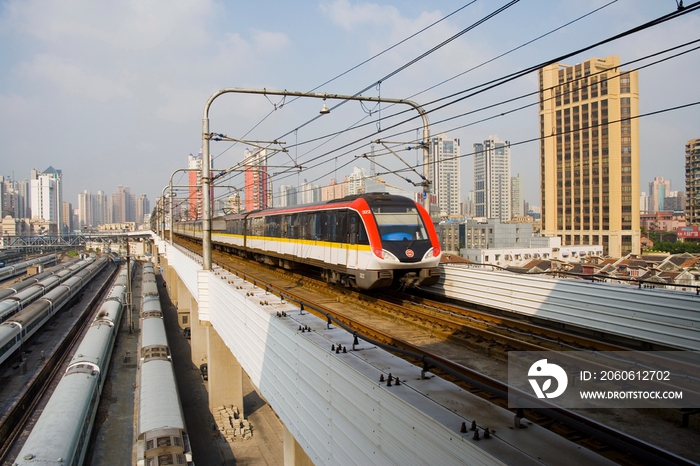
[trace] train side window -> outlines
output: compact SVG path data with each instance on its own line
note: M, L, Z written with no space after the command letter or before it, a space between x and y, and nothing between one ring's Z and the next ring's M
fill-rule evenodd
M318 235L317 233L319 239L324 241L328 241L328 213L324 211L317 213L317 227Z
M347 210L337 211L336 218L336 242L347 242L348 233L347 224Z
M349 212L348 219L348 242L351 244L358 244L358 229L359 215L355 212Z
M307 213L307 239L316 240L318 239L318 231L317 227L318 217L318 212Z
M291 214L290 218L289 231L289 238L296 239L300 238L299 237L299 215L297 214Z
M336 215L337 211L329 211L327 214L327 240L331 242L337 242L336 234L337 226L336 219Z
M367 232L364 224L360 219L359 226L359 235L358 244L367 245L369 245L369 241Z
M299 219L298 228L298 239L308 239L309 230L307 223L307 217L308 217L307 213L301 213L297 215Z
M280 215L275 215L266 217L265 218L265 225L266 229L265 232L266 236L273 237L279 237L279 227Z

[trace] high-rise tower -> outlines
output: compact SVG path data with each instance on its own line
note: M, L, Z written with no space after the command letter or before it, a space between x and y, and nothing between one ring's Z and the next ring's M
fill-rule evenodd
M245 208L247 211L263 209L271 207L271 186L268 186L267 161L266 149L262 149L252 152L246 149L244 153L245 177Z
M189 219L198 219L202 218L203 211L201 183L202 153L201 149L197 156L189 154L188 159L188 167L189 195L188 199L189 205Z
M61 208L63 201L62 190L63 192L62 171L49 166L45 171L40 173L32 168L32 178L30 182L31 196L31 217L41 219L55 223L59 232L63 224Z
M685 209L686 215L686 223L689 225L700 225L700 139L690 139L685 146L685 162L686 184L686 205Z
M476 217L481 217L499 219L503 222L511 221L511 187L510 164L510 141L500 141L497 136L493 135L482 143L474 143L474 176Z
M460 214L460 143L459 139L447 138L444 133L436 136L431 139L430 149L429 170L429 179L431 182L431 190L437 197L437 202L440 213L448 216Z
M639 126L637 117L639 113L638 77L636 71L621 71L619 56L610 56L603 58L592 58L576 65L552 64L539 70L539 107L542 232L545 236L560 236L563 245L582 244L601 244L605 254L618 258L628 253L640 254L639 196Z

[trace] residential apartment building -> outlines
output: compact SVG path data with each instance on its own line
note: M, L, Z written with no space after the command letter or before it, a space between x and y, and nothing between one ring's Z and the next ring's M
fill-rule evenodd
M539 70L539 107L542 235L560 237L563 245L602 245L604 253L615 257L640 253L639 134L639 100L637 71L621 71L619 56L610 56L603 58L592 58L576 65L552 64Z
M517 176L511 177L511 218L525 216L526 212L524 209L524 201L523 197L524 193L524 179L522 174L518 172Z
M202 152L201 151L196 155L188 154L188 202L189 206L188 211L188 219L198 219L202 218L203 210L201 184Z
M297 192L296 188L290 185L281 185L279 189L279 200L278 204L280 207L284 207L297 205Z
M499 219L503 222L511 221L511 187L510 164L510 141L500 141L497 136L492 135L482 143L474 143L474 176L476 217Z
M700 139L690 139L685 146L685 162L686 184L686 204L685 208L686 216L686 221L688 225L700 225Z
M62 193L63 189L62 170L57 170L50 166L45 171L40 173L33 169L30 181L31 218L38 219L42 219L48 222L55 223L57 227L62 225L62 208L63 198Z
M665 201L666 197L670 196L671 190L671 184L670 180L666 180L662 177L655 177L653 181L649 183L649 213L668 210L665 205Z
M272 206L272 197L271 188L267 171L267 153L265 149L260 149L253 152L247 149L244 151L245 181L245 186L244 190L245 196L245 210L250 211L268 208Z
M140 194L136 199L135 222L140 225L145 222L144 217L150 213L150 203L148 199L146 194Z
M460 212L460 139L449 138L443 133L432 138L430 144L429 169L430 191L436 195L438 211L440 216L459 216Z

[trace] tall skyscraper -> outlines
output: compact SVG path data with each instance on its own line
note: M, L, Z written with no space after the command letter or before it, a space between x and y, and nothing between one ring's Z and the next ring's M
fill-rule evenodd
M517 176L511 177L511 218L517 216L522 216L526 215L526 211L524 209L524 202L523 198L524 188L524 179L522 174L518 172Z
M698 139L692 139L687 142L685 146L685 162L686 184L686 204L685 209L687 225L700 225L700 138Z
M30 185L29 180L25 178L22 181L16 182L16 194L17 192L16 209L15 213L17 218L30 218Z
M202 218L203 210L201 183L202 153L201 150L196 156L189 153L188 160L188 169L190 170L188 173L189 195L188 199L189 205L189 219L197 219Z
M83 193L78 193L78 220L80 229L96 227L94 220L93 213L94 212L93 199L90 191L84 189Z
M666 210L664 203L665 198L670 196L671 190L671 184L670 180L666 180L662 177L655 177L653 181L649 183L649 212L652 213Z
M312 184L305 179L301 187L301 204L308 204L318 202L321 200L321 188L317 185Z
M119 185L111 197L112 205L112 221L109 223L118 223L131 222L135 221L135 201L130 191L129 187Z
M496 135L492 135L482 143L474 143L474 176L476 216L481 217L499 219L503 222L511 221L511 187L510 164L510 141L500 141Z
M430 143L429 172L428 176L431 183L431 190L437 197L437 204L441 215L456 216L460 215L460 139L447 138L443 132L432 138Z
M146 194L140 194L136 199L136 204L135 221L139 224L144 224L144 216L150 212L150 203L148 199Z
M113 223L113 215L111 203L104 191L98 189L98 192L92 196L93 200L93 226L97 227L99 225L104 224Z
M258 210L271 207L271 196L269 191L271 188L268 178L267 169L267 157L266 150L262 149L252 152L246 149L244 153L245 179L245 207L246 211Z
M63 201L62 193L63 189L62 171L49 166L45 171L40 173L32 168L31 191L31 217L43 219L55 223L60 232L62 224L62 215L61 208Z
M279 200L278 204L280 207L284 207L297 205L297 192L296 188L290 185L281 185L279 189Z
M650 212L649 208L650 200L649 194L645 192L641 192L640 195L640 213L648 213Z
M562 238L562 245L583 244L598 244L603 246L604 253L614 257L620 257L629 253L640 254L639 193L639 126L637 117L639 110L638 77L636 71L621 71L619 56L609 56L604 58L592 58L576 65L552 64L539 70L540 133L542 232L544 236L558 236Z
M60 230L63 234L69 233L73 231L73 225L72 220L73 216L72 213L73 207L72 209L72 204L67 202L63 202L61 206L62 214L61 216L62 220L62 224Z
M360 167L353 167L353 173L348 176L348 191L349 195L353 195L360 194L365 192L365 181L367 178L367 174L365 169Z

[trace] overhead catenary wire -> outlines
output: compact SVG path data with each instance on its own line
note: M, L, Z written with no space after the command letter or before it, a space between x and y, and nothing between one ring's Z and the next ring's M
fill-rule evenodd
M415 37L423 33L466 8L477 1L473 0L464 5L405 38L357 64L345 71L311 89L309 92L313 92L326 85L340 78L383 55ZM273 109L243 135L241 139L245 138L249 134L254 130L276 111L286 105L289 105L301 97L296 97L291 99L289 103L280 105L274 105ZM219 154L212 158L215 159L222 155L237 144L234 143ZM296 132L299 128L292 130Z
M573 52L566 54L544 63L550 63L559 61L591 48L620 38L626 36L669 20L679 16L679 13L683 14L697 9L699 3L694 3L682 11L666 15L612 37ZM481 92L487 90L540 68L544 65L542 63L521 71L483 84L474 88L468 89L452 95L444 97L433 102L438 102L483 86L489 86L485 89L482 88ZM464 96L459 99L430 110L431 112L442 109L449 105L452 105L466 98L468 98L476 94L476 93ZM315 158L316 160L340 149L335 150L322 155ZM344 145L341 149L348 146ZM304 144L304 142L298 144Z
M445 122L500 105L522 99L530 96L539 94L540 90L522 95L494 104L470 111L463 114L450 117L436 122L437 123ZM453 131L459 129L496 118L537 105L540 102L536 101L480 120L445 130L445 132ZM622 67L635 63L690 45L700 42L700 38L657 52L653 53L641 58L629 61L620 65ZM653 62L638 67L637 70L643 69L689 53L700 49L700 47L695 47L691 49L679 52L671 56L662 58ZM405 131L386 136L393 137L413 131L413 128ZM316 165L307 167L313 169L325 163L319 161ZM609 72L609 70L604 70L590 75L592 76ZM347 155L357 149L353 148L340 155ZM352 142L356 143L367 139L367 137ZM552 89L556 86L542 90L546 91Z
M458 96L466 92L472 92L468 94L434 108L426 110L428 114L432 113L494 88L538 70L547 65L559 62L574 55L581 53L595 47L662 23L669 20L700 8L700 2L696 2L683 10L669 14L628 30L624 32L569 53L560 56L522 70L471 88L433 101L427 105L445 100L451 97ZM316 160L327 155L331 154L337 150L341 150L359 142L377 135L376 131L369 135L346 144L338 148L315 157ZM418 118L414 116L412 116L400 122L384 128L385 131L392 129ZM396 114L406 113L406 111L401 111Z
M353 68L353 69L369 61L370 60L375 58L389 50L390 50L401 43L404 42L409 39L435 25L445 19L451 16L462 9L471 4L471 2L463 7L457 10L443 18L433 23L429 26L419 31L413 35L408 38L389 48L384 51L379 53L357 66ZM561 26L541 36L540 37L540 38L546 36L555 31L558 30L567 25L577 21L597 11L598 11L614 2L611 2L599 8L580 17L567 23L563 26ZM436 50L436 47L438 48L450 42L456 38L456 36L460 36L462 35L470 29L473 29L477 23L470 25L468 28L464 29L459 33L446 41L443 41L442 45L437 46L432 49L431 48L432 51ZM358 95L367 90L373 86L379 84L387 79L387 77L385 77L368 86L363 90L356 93L355 95ZM478 23L480 23L491 17L501 11L503 11L504 10L500 9L495 12L488 16L490 17L482 18ZM279 138L278 139L284 137L294 131L299 131L297 130L301 127L297 127L297 128L287 133ZM332 135L338 135L343 134L344 131L339 131L341 132L332 133ZM527 43L531 43L534 41L539 39L539 38L535 38ZM515 2L512 2L505 6L510 7ZM315 87L312 91L317 89L323 85ZM316 147L317 148L322 146L326 144L324 143ZM422 57L426 56L426 54L425 53L420 56ZM291 100L291 102L298 99L299 98L296 98ZM353 128L353 126L351 126L351 127L345 130L346 131L351 128ZM395 72L392 72L391 75L396 74ZM318 117L312 120L310 121L315 121ZM342 73L342 74L337 77L339 77L346 73ZM266 119L272 112L265 117ZM415 59L412 61L414 62L417 60ZM338 106L336 106L332 108L336 108ZM327 81L329 82L323 84L326 84L331 81ZM306 155L305 153L301 156ZM509 53L510 52L506 52L506 54ZM505 55L505 54L500 55L502 56ZM277 107L275 107L276 111ZM401 68L405 68L405 65L404 67ZM616 1L618 0L613 0ZM247 132L246 135L248 134Z

